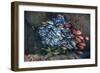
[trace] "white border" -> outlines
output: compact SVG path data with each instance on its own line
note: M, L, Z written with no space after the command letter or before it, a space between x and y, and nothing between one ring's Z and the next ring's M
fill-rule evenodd
M19 64L19 68L29 68L27 67L31 68L38 67L42 67L57 66L62 66L67 65L65 66L70 65L76 65L91 64L95 64L95 44L94 46L95 42L95 10L93 9L89 10L89 9L73 8L69 8L65 7L67 8L54 7L50 7L46 6L47 7L43 6L36 6L32 5L32 6L23 5L19 5L19 53L18 58L19 56L19 62L18 60ZM39 61L35 62L24 62L24 12L25 10L30 11L41 11L45 12L43 11L48 12L56 12L71 13L79 13L88 14L92 15L90 16L91 20L90 18L91 31L90 29L91 33L91 40L90 38L91 42L91 52L90 50L91 54L91 58L89 59L85 59L71 60L64 60L50 61L43 61L37 62Z

